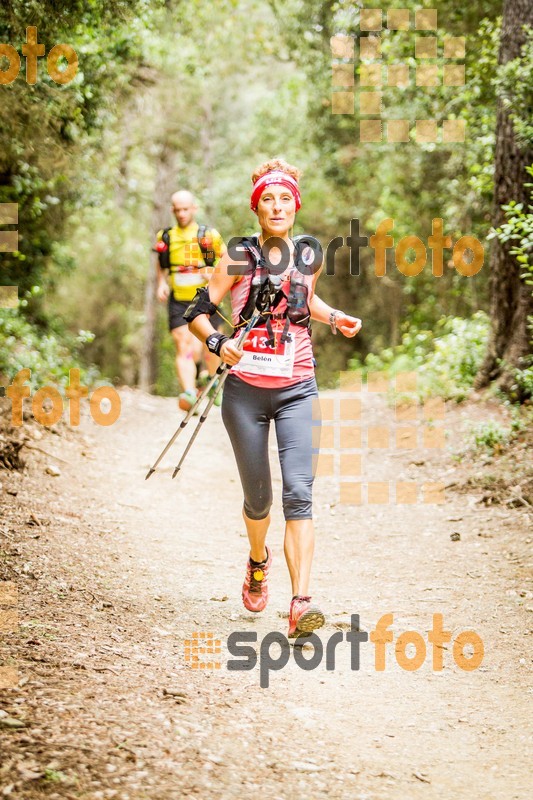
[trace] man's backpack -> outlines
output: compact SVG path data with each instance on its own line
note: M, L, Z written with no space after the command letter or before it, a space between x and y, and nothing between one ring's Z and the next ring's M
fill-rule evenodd
M203 224L199 226L197 234L197 241L201 251L206 266L213 267L216 257L213 247L213 242L211 230L207 226Z

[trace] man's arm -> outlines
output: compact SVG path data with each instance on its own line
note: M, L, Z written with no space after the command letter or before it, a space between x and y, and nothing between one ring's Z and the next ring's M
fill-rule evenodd
M226 247L222 237L218 231L213 229L213 247L215 254L215 259L214 266L216 266L220 260L222 256L226 253Z

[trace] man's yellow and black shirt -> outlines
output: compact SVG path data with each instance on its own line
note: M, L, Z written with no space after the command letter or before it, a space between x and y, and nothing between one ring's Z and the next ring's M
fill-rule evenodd
M194 297L197 289L205 286L208 282L208 272L210 268L206 267L197 239L199 224L193 220L187 227L182 228L177 225L169 229L170 283L175 301L191 301ZM215 252L214 267L226 250L222 236L214 228L209 228L207 234L211 240L210 248ZM163 230L159 230L156 241L162 241Z

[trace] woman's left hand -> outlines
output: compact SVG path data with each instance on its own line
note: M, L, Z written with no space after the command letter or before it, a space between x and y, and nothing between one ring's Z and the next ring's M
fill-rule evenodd
M355 336L360 330L362 326L362 321L358 318L353 317L342 313L337 313L336 318L336 324L337 330L341 332L345 337L350 338Z

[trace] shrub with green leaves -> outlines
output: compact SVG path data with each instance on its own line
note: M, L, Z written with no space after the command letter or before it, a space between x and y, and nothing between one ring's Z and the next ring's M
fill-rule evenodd
M393 348L388 348L377 354L369 354L362 364L357 358L350 361L350 368L364 372L385 371L391 378L402 372L416 371L418 378L418 393L421 400L429 396L438 395L448 399L463 400L472 385L485 351L489 328L489 321L486 312L478 311L469 320L458 317L442 317L433 330L424 330L407 328L403 334L401 344Z
M485 449L492 453L498 448L507 445L513 437L513 432L511 428L507 428L492 420L472 426L470 431L470 435L472 443L477 450Z
M34 391L44 385L51 384L64 387L69 383L69 369L79 367L82 384L92 387L100 376L96 367L83 367L80 363L80 354L84 345L92 340L93 336L90 332L81 330L74 336L60 332L42 332L23 317L17 309L1 309L0 314L0 383L7 386L19 371L28 367L31 371L30 385Z

